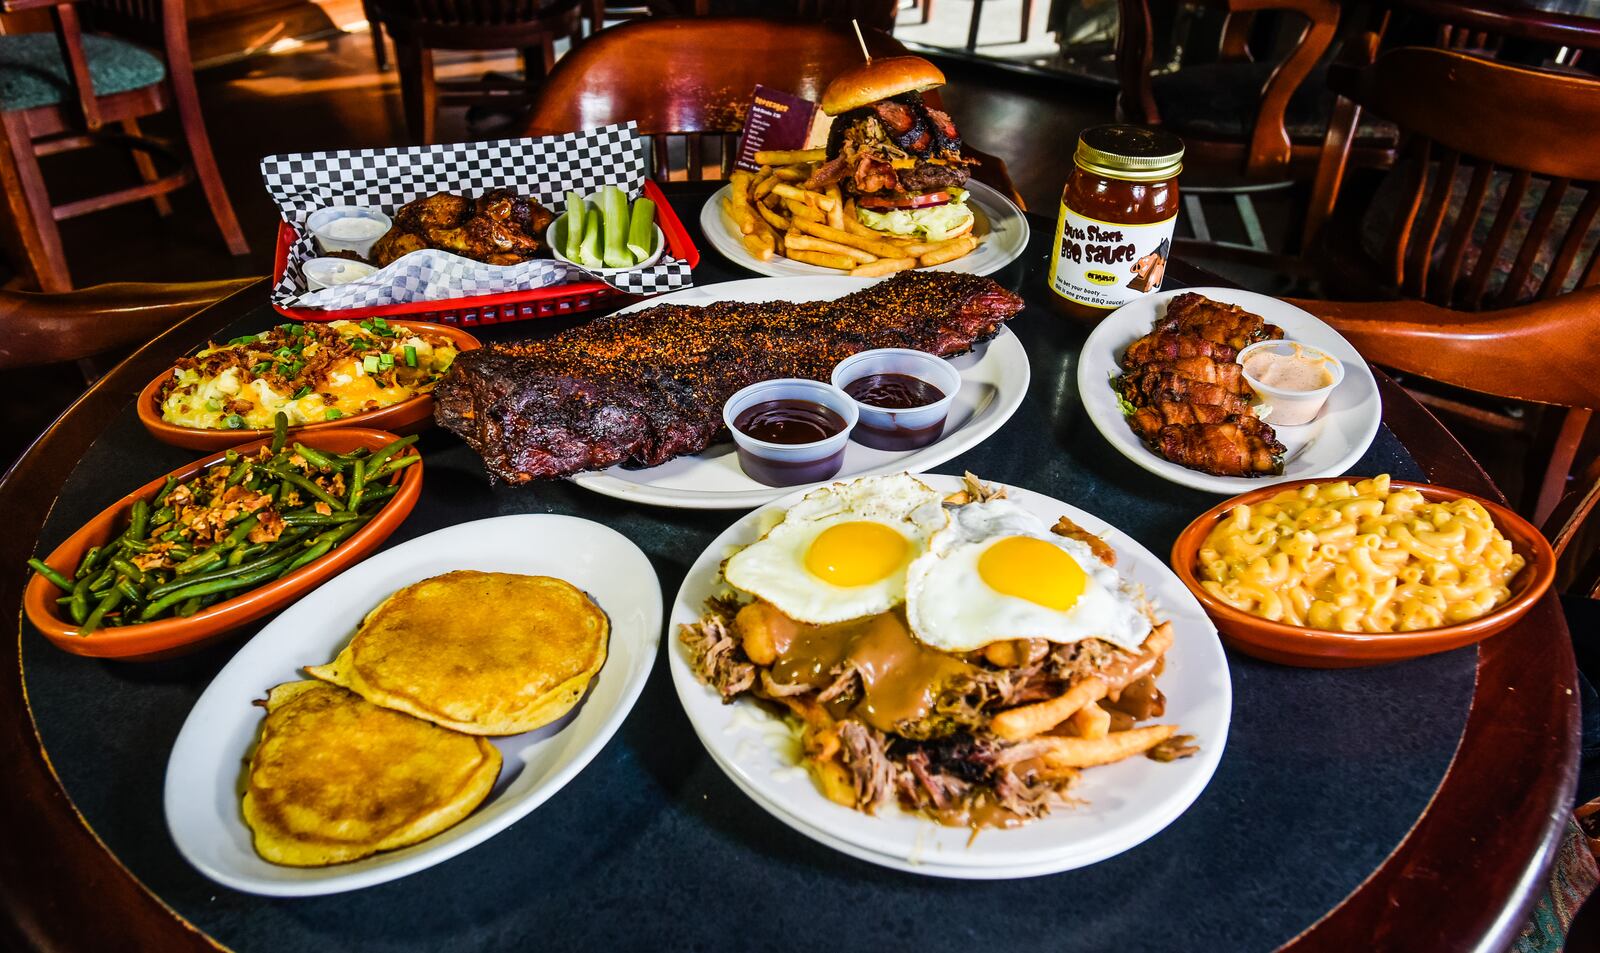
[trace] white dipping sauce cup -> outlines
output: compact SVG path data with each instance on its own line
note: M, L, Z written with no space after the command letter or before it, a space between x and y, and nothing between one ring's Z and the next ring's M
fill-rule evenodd
M939 401L919 407L899 409L874 406L851 398L859 413L859 420L851 435L857 443L877 449L904 451L926 446L940 439L950 407L961 386L961 375L948 361L930 353L911 349L885 348L864 351L843 360L834 369L831 379L834 386L842 391L858 379L881 374L900 374L918 379L937 388L945 395Z
M364 258L369 257L371 247L393 226L389 216L378 210L361 206L341 205L327 207L314 212L307 220L307 227L324 253L339 251L351 251ZM371 227L372 237L358 239L342 238L330 233L330 227L336 222L350 219L376 222L379 227Z
M343 258L331 257L318 257L306 261L302 267L308 289L314 291L350 283L362 280L376 273L378 269L372 265Z
M1244 378L1270 408L1265 421L1275 427L1301 425L1313 421L1321 412L1333 390L1344 380L1345 372L1342 363L1336 358L1317 347L1287 340L1272 340L1249 345L1238 354L1238 362L1243 367L1250 355L1263 351L1289 356L1299 355L1323 362L1330 375L1330 382L1323 387L1313 390L1288 390L1263 384L1246 369L1243 373Z
M842 465L845 448L859 417L855 402L840 390L826 383L805 379L777 379L755 383L735 393L724 405L723 418L735 441L741 467L748 476L768 486L791 486L825 481L837 474ZM774 443L757 439L739 430L735 423L740 414L754 405L775 400L802 400L820 404L843 417L844 427L840 432L823 440L800 444Z

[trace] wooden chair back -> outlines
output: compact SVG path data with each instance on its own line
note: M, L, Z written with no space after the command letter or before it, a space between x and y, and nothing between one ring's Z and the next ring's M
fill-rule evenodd
M1452 50L1408 47L1381 53L1368 66L1335 65L1329 83L1352 107L1341 111L1340 130L1348 133L1364 108L1395 123L1406 133L1405 158L1410 161L1403 199L1386 236L1379 268L1383 282L1402 295L1465 311L1504 307L1527 300L1546 300L1597 281L1596 254L1588 240L1600 210L1600 78L1506 64ZM1349 143L1332 132L1330 154L1314 190L1320 207L1310 227L1320 227L1336 206L1344 169L1336 154ZM1544 276L1536 282L1534 268L1542 249L1551 249ZM1508 270L1503 285L1491 295L1490 282L1498 269ZM1522 223L1523 209L1538 199L1530 221ZM1491 189L1498 175L1504 190Z
M1532 48L1567 66L1578 64L1584 52L1600 49L1600 20L1590 16L1539 9L1530 4L1508 4L1494 0L1399 0L1398 8L1426 19L1436 26L1436 46L1499 59L1507 40L1518 41L1519 53L1526 55Z
M1567 480L1593 412L1600 407L1600 379L1593 356L1600 353L1600 288L1588 289L1487 314L1467 314L1423 301L1342 302L1313 300L1291 301L1332 325L1370 362L1474 392L1563 409L1562 420L1538 486L1533 512L1537 522L1543 522L1566 493Z
M1293 143L1285 120L1290 100L1328 51L1338 30L1340 6L1337 0L1210 0L1210 5L1224 8L1228 15L1219 44L1218 59L1229 63L1249 60L1245 41L1256 14L1272 11L1293 13L1306 22L1289 54L1275 68L1264 85L1247 143L1211 142L1187 135L1186 144L1192 157L1223 169L1235 165L1235 174L1248 181L1283 181L1292 165L1309 169L1315 167L1316 148ZM1151 3L1164 0L1118 0L1119 26L1116 47L1116 68L1119 86L1118 112L1127 120L1147 125L1162 125L1152 82L1156 42Z
M708 167L723 179L733 170L738 138L752 91L758 83L817 101L833 76L861 62L862 53L854 33L847 24L804 23L750 18L638 19L603 31L561 59L535 100L526 135L555 135L633 119L652 143L652 176L666 182L679 169L691 180L703 180ZM1002 160L965 144L963 149L981 162L973 176L1025 206ZM877 30L862 30L872 56L908 55L909 51L894 38ZM929 102L938 106L937 90L926 95Z
M545 34L566 35L574 33L585 0L374 0L373 5L385 26L398 42L413 42L430 49L519 49L542 38Z
M252 284L259 279L236 279L178 284L108 284L57 294L0 290L0 370L80 360L111 351L141 345L179 321Z

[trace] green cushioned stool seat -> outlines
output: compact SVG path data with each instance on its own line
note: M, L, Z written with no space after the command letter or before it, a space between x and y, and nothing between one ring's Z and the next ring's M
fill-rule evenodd
M76 98L56 35L51 32L0 36L0 111L10 112L51 105ZM146 87L165 79L165 67L159 58L135 44L113 37L86 33L81 36L95 95L106 96Z

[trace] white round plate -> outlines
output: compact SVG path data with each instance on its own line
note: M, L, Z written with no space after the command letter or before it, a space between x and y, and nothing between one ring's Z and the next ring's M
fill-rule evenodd
M562 515L536 514L507 516L456 525L409 541L361 562L295 603L260 631L217 675L191 710L170 755L164 790L165 816L177 847L189 862L212 880L245 892L277 896L325 895L371 886L423 870L478 845L531 812L577 775L611 738L641 693L659 646L662 592L646 555L622 535L598 523ZM419 844L347 863L317 869L273 865L257 856L240 808L241 780L265 713L253 704L277 684L304 678L302 667L331 660L351 637L365 614L398 589L431 576L462 569L557 576L581 588L608 614L611 625L606 661L582 702L562 720L533 732L491 739L505 758L500 776L487 800L464 821Z
M1078 365L1078 383L1081 399L1093 424L1118 451L1146 470L1180 485L1224 495L1236 495L1262 486L1289 481L1340 476L1356 463L1372 443L1381 421L1382 407L1375 379L1363 358L1337 331L1304 310L1269 296L1239 289L1202 287L1168 291L1146 296L1120 308L1101 321L1086 340ZM1163 459L1147 448L1127 424L1109 380L1121 372L1120 359L1127 346L1149 332L1171 297L1190 292L1238 305L1283 328L1286 337L1318 348L1342 361L1346 373L1343 382L1333 391L1321 416L1306 425L1273 428L1286 448L1284 471L1280 476L1246 477L1212 476Z
M980 238L980 245L965 257L926 269L988 275L1006 266L1025 251L1030 235L1029 225L1025 214L1009 198L993 188L975 180L970 180L965 187L969 190L968 205L975 213L973 233ZM731 189L731 184L718 190L703 205L700 217L702 231L715 249L734 264L760 274L774 277L837 276L839 271L776 256L764 261L750 254L741 243L736 227L722 209L722 201Z
M849 442L838 479L901 471L922 472L961 454L988 437L1011 417L1026 394L1031 374L1027 354L1017 337L1004 327L996 337L951 360L962 376L962 387L951 405L943 437L934 444L912 451L884 451ZM653 468L631 469L619 466L576 474L570 480L599 494L638 503L694 509L733 509L754 507L791 493L792 487L768 487L743 474L731 441L715 445L700 454L683 456ZM829 300L865 288L883 279L828 276L821 277L749 279L687 289L634 305L618 314L664 304L707 304L720 301L755 302Z
M720 580L720 565L732 549L753 542L765 513L792 505L804 493L797 493L743 517L714 541L691 568L671 612L669 664L680 701L711 756L743 790L781 821L816 840L873 863L930 875L982 879L1004 879L1058 872L1085 866L1121 853L1155 835L1188 808L1209 781L1223 753L1231 711L1231 681L1217 633L1199 604L1164 563L1129 537L1089 513L1037 493L1011 487L1009 497L1052 525L1062 514L1103 537L1119 552L1118 571L1143 585L1163 616L1174 621L1175 638L1160 685L1169 702L1163 720L1198 738L1199 754L1167 765L1141 758L1087 770L1073 794L1086 802L1078 807L1061 806L1047 817L1014 830L985 830L969 843L968 829L943 827L925 817L892 810L874 817L828 801L795 761L795 745L783 721L749 698L724 706L716 692L700 683L690 669L688 653L676 636L680 626L700 619L706 599L726 589ZM962 485L956 476L926 475L920 478L941 492L953 492Z

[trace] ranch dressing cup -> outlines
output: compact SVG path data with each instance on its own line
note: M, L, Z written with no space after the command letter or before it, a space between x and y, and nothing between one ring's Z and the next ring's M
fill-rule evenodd
M1344 379L1344 368L1339 360L1317 348L1286 340L1261 341L1245 348L1237 355L1245 380L1269 407L1264 419L1275 427L1308 424L1319 415L1332 392Z
M1095 126L1082 132L1074 156L1074 171L1064 186L1047 279L1050 303L1056 311L1075 318L1096 321L1143 295L1160 290L1171 249L1174 226L1179 207L1178 179L1185 149L1180 138L1170 132L1125 124Z
M392 222L388 215L378 210L360 206L329 206L314 212L307 220L307 227L325 255L340 251L350 251L364 259L369 257L372 246L391 228Z

